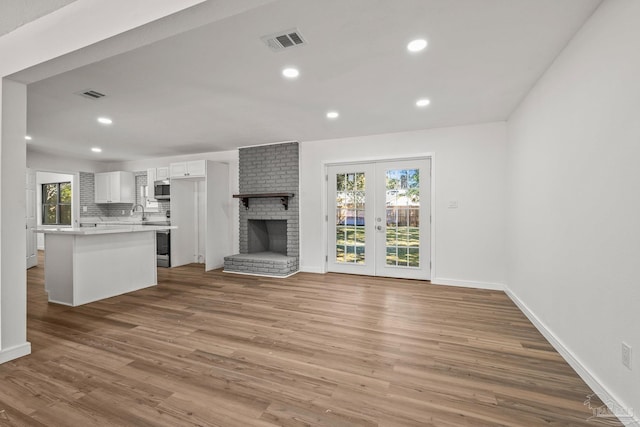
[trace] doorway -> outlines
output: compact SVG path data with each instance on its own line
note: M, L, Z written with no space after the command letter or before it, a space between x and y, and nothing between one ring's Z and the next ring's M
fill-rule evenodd
M431 275L430 260L431 162L429 158L332 165L327 167L328 195L328 271L342 273L429 280Z

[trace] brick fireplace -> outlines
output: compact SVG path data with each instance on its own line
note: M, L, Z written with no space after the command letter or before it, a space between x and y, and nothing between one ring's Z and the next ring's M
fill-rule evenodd
M228 272L284 277L299 271L299 167L298 142L280 144L243 148L239 150L239 195L234 195L240 202L239 217L240 228L239 232L240 254L225 257L224 270Z

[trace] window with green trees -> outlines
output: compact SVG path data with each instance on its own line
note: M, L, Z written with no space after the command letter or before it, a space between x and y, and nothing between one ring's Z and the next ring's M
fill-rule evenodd
M61 182L59 183L54 183L42 184L42 225L71 225L71 182Z

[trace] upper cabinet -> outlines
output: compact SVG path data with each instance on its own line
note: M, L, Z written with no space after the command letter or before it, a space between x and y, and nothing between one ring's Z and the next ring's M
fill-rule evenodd
M171 163L169 167L170 179L188 178L204 178L206 174L206 160L198 160L196 161L192 161L175 163Z
M117 172L95 173L95 203L135 203L135 181L133 173L118 171Z
M155 168L151 168L147 169L147 184L149 188L153 188L154 183L157 179L158 181L157 174L157 169ZM150 194L154 193L151 190Z
M169 179L169 167L158 167L160 168L156 168L156 180L164 180Z
M153 187L155 181L160 181L169 179L169 167L160 167L156 168L151 168L147 169L147 183L150 187Z

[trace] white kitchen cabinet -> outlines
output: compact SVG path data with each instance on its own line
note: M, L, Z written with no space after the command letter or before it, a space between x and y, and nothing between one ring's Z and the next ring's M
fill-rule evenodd
M159 181L169 179L169 167L160 167L158 168L151 168L147 169L147 184L152 188L155 181Z
M133 173L129 172L117 171L116 172L98 173L95 174L95 203L135 203L135 181Z
M157 169L155 168L151 168L147 169L147 184L151 189L153 186L155 181L158 180L157 175Z
M204 178L206 175L206 160L198 160L196 161L191 161L175 163L171 163L169 167L170 178L174 179L187 178Z
M156 168L156 180L164 180L169 179L169 167L158 167L160 168Z
M146 198L147 202L156 202L156 199L154 197L154 183L157 179L158 181L157 174L157 169L155 168L151 168L147 169L147 191Z

